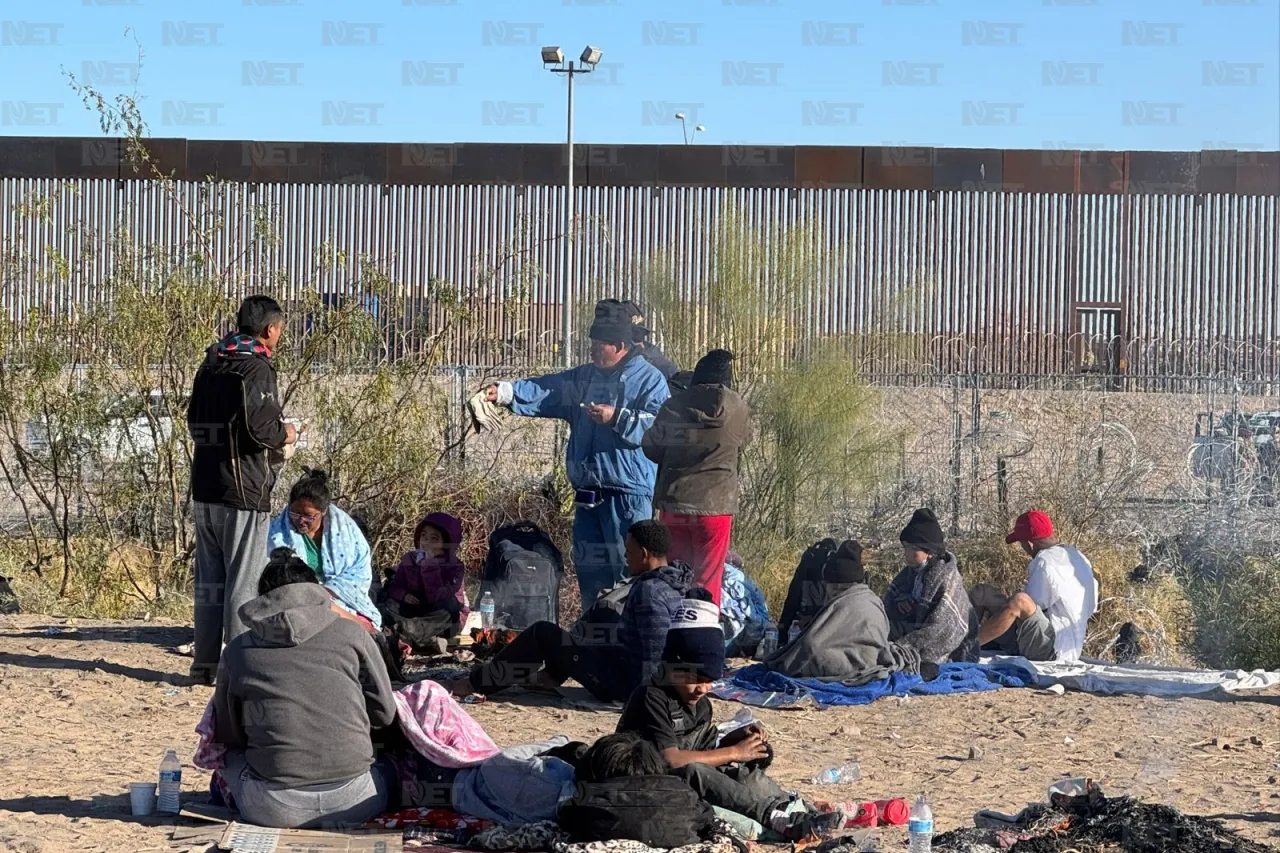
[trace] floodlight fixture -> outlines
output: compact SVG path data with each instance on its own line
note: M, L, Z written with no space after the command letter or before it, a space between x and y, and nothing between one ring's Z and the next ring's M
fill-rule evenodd
M602 57L602 50L596 47L588 45L584 50L580 58L581 62L585 65L593 67L599 63Z
M562 49L557 46L545 46L541 48L542 64L563 64L564 60L564 55Z

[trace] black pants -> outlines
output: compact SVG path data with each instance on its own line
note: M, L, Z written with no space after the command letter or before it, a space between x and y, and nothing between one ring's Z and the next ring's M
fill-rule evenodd
M671 772L686 781L703 800L712 806L729 810L753 819L768 829L772 812L784 808L791 798L763 770L734 766L722 769L694 762Z
M423 648L429 648L430 641L439 637L450 639L457 636L461 627L458 612L439 609L421 605L410 605L389 599L378 606L385 622L394 632L398 638L407 643L417 651Z
M547 675L559 684L571 678L579 682L594 696L602 701L611 701L618 697L612 696L610 673L618 668L618 647L582 643L553 623L543 621L534 624L522 632L491 661L474 668L470 675L471 685L476 692L488 695L513 686L534 684L539 671L545 667Z

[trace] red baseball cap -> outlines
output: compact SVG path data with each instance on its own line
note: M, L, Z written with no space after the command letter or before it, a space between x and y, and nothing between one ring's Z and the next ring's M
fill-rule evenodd
M1054 533L1053 525L1048 515L1041 510L1032 510L1019 516L1015 524L1013 532L1006 537L1006 543L1011 544L1023 542L1032 542L1036 540L1052 537Z

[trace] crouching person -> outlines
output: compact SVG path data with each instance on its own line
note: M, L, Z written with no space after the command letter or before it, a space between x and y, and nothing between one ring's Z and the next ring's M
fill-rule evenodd
M706 590L694 590L674 613L663 654L664 667L652 684L637 688L627 703L618 725L618 732L632 732L656 746L670 773L684 780L707 804L746 816L791 841L826 835L840 827L839 813L818 814L798 798L781 789L764 771L773 758L766 731L757 725L741 728L719 742L708 695L714 682L724 674L724 643L718 610Z
M244 820L267 827L298 828L326 825L359 825L385 810L388 802L388 779L381 766L375 766L371 729L389 727L395 720L396 706L388 676L372 636L358 624L343 616L309 566L286 549L274 551L258 585L259 596L243 605L238 612L249 630L233 639L223 650L214 698L215 729L218 741L228 748L223 775Z

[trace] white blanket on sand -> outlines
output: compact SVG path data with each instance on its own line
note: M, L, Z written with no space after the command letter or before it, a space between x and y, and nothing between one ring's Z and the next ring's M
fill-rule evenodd
M1193 670L1135 664L1120 665L1101 661L1084 659L1074 662L1033 662L1021 657L984 657L982 662L998 669L1006 669L1033 678L1037 687L1044 688L1057 684L1067 688L1100 695L1136 694L1166 697L1192 696L1218 691L1262 690L1280 685L1280 672L1228 670Z

